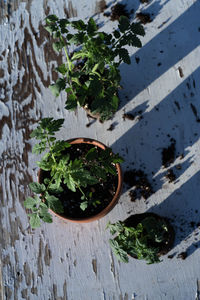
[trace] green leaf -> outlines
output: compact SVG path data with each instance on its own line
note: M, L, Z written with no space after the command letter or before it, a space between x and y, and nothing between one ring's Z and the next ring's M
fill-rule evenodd
M38 198L27 197L25 201L24 202L24 206L28 209L32 209L34 207L36 207L34 206L40 202L40 199Z
M57 30L57 26L53 24L51 25L44 26L45 29L51 34Z
M96 24L93 18L90 18L88 22L87 29L88 35L94 35L96 33L97 29L98 29Z
M67 68L65 64L61 64L60 66L56 68L57 71L63 75L65 75L67 71Z
M55 23L57 20L58 22L58 17L57 16L53 14L54 15L50 15L45 18L46 23L48 24Z
M118 50L119 56L124 62L124 63L129 64L131 64L130 56L129 55L128 50L124 48L121 48Z
M30 215L30 224L33 229L40 227L41 223L40 222L40 218L37 213L34 213Z
M46 150L46 143L44 142L40 142L39 144L35 144L33 148L32 153L36 154L40 154L44 151Z
M130 39L130 43L129 44L135 47L141 48L142 46L142 44L139 38L135 35L131 37L133 38Z
M51 184L48 188L48 192L51 194L59 194L63 192L63 189L60 185L58 188L56 184Z
M55 97L58 97L61 91L65 89L66 85L65 79L61 78L57 79L56 83L49 86L50 89Z
M64 183L67 184L68 189L69 189L74 192L76 192L76 185L74 180L72 176L68 173L65 174Z
M46 188L44 184L42 184L35 182L33 182L29 184L29 186L34 193L39 194L43 193L46 189Z
M57 213L63 213L64 211L63 206L60 200L58 199L60 198L58 198L53 195L46 195L45 199L46 199L47 202L49 207L54 211Z
M139 23L132 23L130 27L132 32L133 33L137 35L139 35L144 36L145 34L144 27Z
M96 159L98 156L97 149L94 147L92 148L87 152L86 157L85 155L86 160L90 161Z
M118 27L121 32L124 33L129 27L130 23L129 19L125 16L120 16L119 23Z
M52 223L53 221L51 214L47 212L48 213L43 214L42 216L42 220L47 223Z
M63 151L67 148L71 147L71 144L63 140L61 141L56 141L56 142L52 149L55 153ZM69 160L69 154L67 160L64 161L67 162L68 158Z
M68 94L67 96L67 100L65 104L66 104L65 108L68 110L75 110L77 107L77 97L73 94Z
M119 260L125 263L128 263L128 256L126 252L122 249L120 247L118 243L116 242L118 241L112 240L110 238L109 243L114 253L118 259Z
M81 203L80 206L81 210L85 211L85 210L88 206L88 202L86 201L85 201Z
M113 33L116 39L117 37L117 39L120 38L120 36L121 36L119 31L115 30Z
M77 20L79 21L72 21L71 24L72 27L78 30L85 30L86 28L86 24L81 20Z

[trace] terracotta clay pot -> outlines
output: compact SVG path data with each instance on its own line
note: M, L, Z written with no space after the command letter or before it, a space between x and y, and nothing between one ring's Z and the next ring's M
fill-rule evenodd
M55 215L65 221L68 221L78 223L85 223L95 221L103 217L111 211L114 207L116 205L121 193L122 189L122 171L119 163L115 164L117 172L118 180L117 188L114 196L110 203L101 211L95 215L91 216L87 218L76 218L76 216L73 218L66 217L62 215L62 216L50 209L49 209L52 214ZM81 143L89 144L93 145L105 150L107 147L102 143L98 141L88 138L75 138L77 139L73 139L67 140L68 143L73 144L83 144ZM40 169L38 173L38 182L42 184L42 170Z

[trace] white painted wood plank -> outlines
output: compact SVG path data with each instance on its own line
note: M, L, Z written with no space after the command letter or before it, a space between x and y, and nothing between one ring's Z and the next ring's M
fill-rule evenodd
M146 35L143 40L144 46L141 50L130 49L132 56L132 66L121 65L123 91L119 92L122 100L120 110L113 119L103 124L95 123L87 128L88 119L81 109L75 114L64 110L65 95L63 93L56 101L47 87L53 79L51 70L61 60L52 51L48 36L42 28L42 21L47 13L55 13L61 18L67 10L73 15L83 19L94 14L97 6L95 0L85 1L45 1L34 0L27 2L0 3L5 8L0 27L0 85L1 89L0 100L0 155L1 184L0 191L1 206L0 213L0 241L1 249L0 286L3 299L51 299L86 300L113 299L130 300L134 294L136 300L153 299L160 300L193 300L196 292L196 280L199 276L199 228L192 228L191 222L199 223L199 195L200 190L199 155L199 125L191 108L191 104L195 105L199 118L200 114L199 97L200 93L199 82L200 68L199 25L199 2L190 0L153 1L145 6L136 1L133 5L137 11L146 10L154 14L152 22L145 25ZM78 136L93 137L109 145L125 157L124 170L134 162L134 168L144 170L153 186L155 192L146 202L142 199L132 203L125 188L119 203L109 215L97 222L81 225L64 223L55 217L53 224L43 225L41 229L30 231L23 204L24 200L29 191L27 186L33 176L36 180L37 172L35 165L36 157L30 153L33 142L29 140L29 135L38 120L43 116L66 117L65 126L60 135L66 138ZM152 210L173 219L177 235L175 246L171 253L177 253L173 259L164 258L162 263L155 265L147 265L143 262L132 259L128 265L119 263L113 256L108 245L109 233L104 231L107 221L122 220L132 213L139 213ZM181 164L182 170L176 170L177 181L168 184L165 177L166 169L162 168L161 156L162 148L170 145L168 134L176 140L177 155L184 153L184 159L177 158L171 167ZM143 119L131 121L122 119L124 108L126 112L143 110ZM95 16L99 23L105 22L104 29L108 31L118 24L99 14ZM177 254L187 250L189 255L186 260L177 259ZM113 131L106 131L113 122L118 123ZM183 69L184 77L180 77L178 67ZM133 1L127 1L130 9ZM140 58L139 64L135 60L136 56Z

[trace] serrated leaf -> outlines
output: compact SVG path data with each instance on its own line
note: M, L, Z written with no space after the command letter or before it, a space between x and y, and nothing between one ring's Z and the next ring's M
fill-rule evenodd
M45 19L46 23L48 24L55 23L57 20L58 22L58 17L55 15L54 14L47 16Z
M48 213L43 214L42 219L44 222L48 223L52 223L53 221L51 214L47 212Z
M54 51L59 52L61 51L64 46L64 45L61 41L57 42L59 41L55 42L54 42L52 46L54 50Z
M24 206L28 209L32 209L34 207L36 207L34 206L40 202L40 199L38 198L27 197L25 201L24 202Z
M130 23L129 19L125 16L120 16L118 28L119 28L120 32L124 33L129 27Z
M88 22L87 29L88 35L94 35L97 30L98 29L96 24L93 18L90 18Z
M72 21L71 24L72 27L78 30L85 30L86 29L86 25L82 20L78 20L76 21Z
M41 154L42 152L46 150L46 143L42 142L38 143L40 144L35 144L33 148L32 153L37 154Z
M75 110L77 107L77 97L73 94L68 94L67 96L67 100L65 104L66 104L65 108L68 110Z
M132 23L130 27L132 32L133 33L137 35L145 36L143 35L145 35L145 31L143 26L139 23Z
M56 31L57 27L57 26L53 24L51 25L44 26L45 29L51 34Z
M50 89L55 97L58 97L61 91L65 89L66 85L65 79L61 78L59 78L56 82L56 83L49 86Z
M48 204L48 205L54 212L59 213L63 213L64 211L63 206L59 198L58 198L53 195L46 195L46 197L45 198Z
M130 45L134 46L135 47L141 48L142 46L142 44L139 38L135 35L131 37L133 38L130 39Z
M65 75L68 69L67 68L65 64L62 64L56 68L57 71L63 75Z
M120 36L121 36L119 31L115 30L113 33L116 39L117 37L117 39L120 38Z
M88 206L88 202L86 201L85 201L81 203L80 206L81 210L85 211L85 210Z
M33 229L40 227L41 224L40 219L40 218L37 213L34 213L30 215L30 224Z
M129 64L131 64L130 56L129 55L128 50L124 48L121 48L118 50L119 56L124 62L124 63Z
M46 189L46 188L44 184L42 184L35 182L33 182L29 184L29 186L34 193L39 194L43 193Z
M72 176L68 173L66 173L64 178L64 182L71 191L76 192L76 185Z
M97 149L94 147L92 148L87 152L86 157L85 155L86 160L90 160L88 161L96 159L98 156Z

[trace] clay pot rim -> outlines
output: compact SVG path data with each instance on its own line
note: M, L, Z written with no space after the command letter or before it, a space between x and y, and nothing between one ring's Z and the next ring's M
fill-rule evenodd
M116 164L115 164L117 171L118 183L116 191L114 196L110 203L103 210L97 214L96 215L85 218L72 218L64 217L55 212L51 209L48 210L54 215L65 221L65 222L68 221L76 223L86 223L98 220L103 217L111 211L114 207L116 205L121 193L123 180L121 165L118 163ZM84 143L87 144L91 144L105 150L108 147L104 144L94 139L88 138L78 137L80 138L75 138L66 140L66 142L70 143L71 144L80 144ZM40 184L40 179L41 169L39 169L38 174L38 181Z

